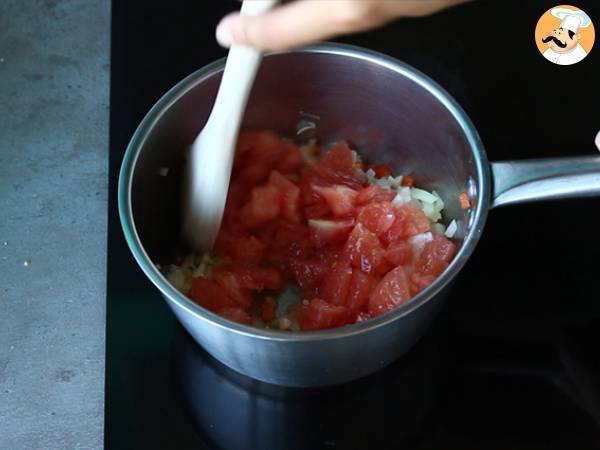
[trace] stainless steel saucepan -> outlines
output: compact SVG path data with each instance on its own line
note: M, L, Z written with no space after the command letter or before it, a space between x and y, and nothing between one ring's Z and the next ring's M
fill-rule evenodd
M433 284L410 301L389 313L369 321L336 329L310 332L285 332L258 329L229 321L198 306L173 288L155 266L156 262L168 262L185 249L181 245L180 179L185 151L204 124L214 99L225 61L218 61L193 73L165 94L144 118L129 144L122 166L119 183L119 212L127 242L141 268L162 294L177 317L195 340L216 358L233 369L254 378L272 383L293 386L316 386L340 383L361 377L384 367L408 350L422 335L442 304L455 278L478 244L489 208L507 204L546 199L600 194L600 157L589 157L488 163L484 149L473 124L454 100L431 79L407 65L384 55L353 47L325 44L289 52L266 55L246 110L244 128L275 129L283 135L294 136L299 121L309 119L317 123L317 135L324 140L349 139L367 160L391 162L395 173L415 173L421 185L439 192L446 205L446 220L456 219L459 224L460 251L448 268ZM469 193L475 207L467 211L461 209L458 198L463 190Z

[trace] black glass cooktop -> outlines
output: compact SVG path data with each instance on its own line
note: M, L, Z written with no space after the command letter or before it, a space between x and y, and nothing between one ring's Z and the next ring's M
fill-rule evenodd
M119 167L126 145L145 112L170 87L192 71L226 54L214 43L213 30L218 18L238 5L232 0L113 1L110 163L111 184L109 233L105 437L106 449L446 449L600 449L600 299L598 284L600 201L589 199L506 207L491 212L482 242L459 278L442 314L420 344L390 367L365 379L333 388L310 390L286 389L259 383L234 373L208 356L176 323L167 306L133 261L121 233L116 204L116 186ZM555 3L546 1L479 1L429 18L401 21L380 30L343 39L397 57L430 75L454 96L472 118L492 160L593 154L593 138L600 127L600 48L594 49L585 61L570 67L553 66L538 54L532 37L537 18ZM600 5L594 0L577 2L600 25Z

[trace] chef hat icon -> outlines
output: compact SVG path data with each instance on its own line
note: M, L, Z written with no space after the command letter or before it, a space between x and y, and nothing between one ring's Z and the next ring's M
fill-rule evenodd
M575 33L581 28L588 27L591 23L591 19L584 11L580 10L573 10L566 8L555 8L551 10L551 14L561 20L560 28L566 29L571 31Z

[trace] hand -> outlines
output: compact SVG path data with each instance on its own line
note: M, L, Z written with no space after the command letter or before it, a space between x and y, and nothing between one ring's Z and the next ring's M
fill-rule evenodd
M298 0L279 6L260 16L241 16L238 12L232 13L223 18L216 29L216 38L220 45L228 47L234 44L241 44L265 50L283 50L346 34L368 30L385 24L397 18L423 16L468 0Z

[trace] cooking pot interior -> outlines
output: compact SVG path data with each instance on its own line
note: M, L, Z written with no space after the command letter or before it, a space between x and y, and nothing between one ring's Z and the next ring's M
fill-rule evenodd
M315 123L314 136L325 143L344 137L357 149L366 162L389 163L395 174L409 174L415 178L418 185L438 192L446 204L444 222L455 219L459 222L459 241L469 231L471 213L461 209L458 198L461 191L469 191L473 201L477 195L478 178L475 160L465 123L455 115L451 101L444 97L427 79L407 68L377 57L344 53L297 52L265 56L248 104L243 127L247 129L272 129L288 137L295 137L299 122ZM198 82L186 81L169 94L172 100L147 131L145 138L134 169L131 192L134 224L143 246L153 262L168 262L179 252L186 251L181 242L181 203L182 175L187 149L206 121L218 87L222 70L215 68L207 73L201 71L193 76Z

